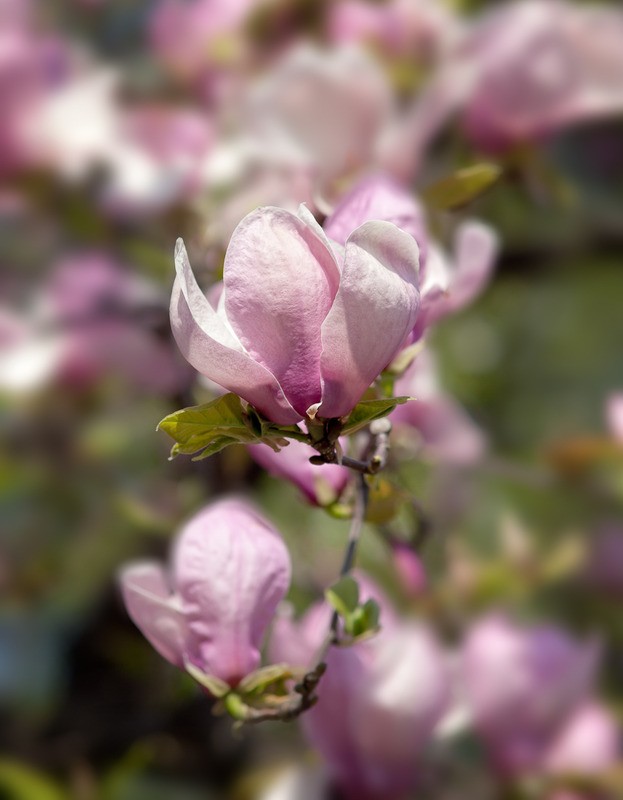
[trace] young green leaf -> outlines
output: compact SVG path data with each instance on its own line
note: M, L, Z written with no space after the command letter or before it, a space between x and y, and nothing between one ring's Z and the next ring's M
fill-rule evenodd
M406 396L372 400L364 400L357 404L344 423L342 430L342 435L349 435L363 428L373 421L385 417L393 411L396 406L408 402L411 398Z
M481 195L495 184L502 175L503 170L497 165L490 163L482 163L459 170L454 174L431 185L424 190L423 195L425 202L429 205L439 210L455 210L463 207Z
M338 581L326 590L325 595L328 602L342 617L346 619L354 612L358 605L359 601L359 587L356 581L350 576L344 576Z

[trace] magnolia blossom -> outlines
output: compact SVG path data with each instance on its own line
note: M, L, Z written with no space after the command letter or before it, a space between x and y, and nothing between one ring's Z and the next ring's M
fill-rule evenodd
M171 321L174 334L183 355L201 373L249 402L276 423L292 423L317 414L322 418L342 417L350 412L368 387L402 347L415 324L418 310L418 248L413 238L389 223L374 221L361 226L350 235L342 251L332 245L305 207L296 215L281 209L268 207L256 210L241 221L233 235L225 257L223 291L215 309L197 285L182 241L176 246L176 278L171 303Z
M466 465L474 462L483 456L487 446L485 435L459 404L441 389L432 352L424 349L395 383L396 396L412 396L414 400L395 409L390 418L394 427L394 436L397 441L409 446L410 432L416 433L425 456L435 461Z
M190 665L235 687L240 680L258 667L263 636L279 602L283 599L290 583L290 564L288 552L277 531L251 506L239 499L225 499L206 507L184 526L174 545L170 570L153 561L127 565L120 574L122 592L129 615L158 652L176 666L184 668Z
M464 645L461 671L465 684L466 699L478 730L484 740L495 763L501 771L512 774L527 770L544 769L548 763L561 763L561 757L552 755L566 726L587 702L594 683L600 649L595 639L576 641L563 631L552 626L521 627L502 615L492 615L476 623L471 630Z
M348 468L333 464L317 465L310 464L309 458L318 454L312 447L292 439L288 445L277 452L263 445L252 445L247 448L254 460L271 474L277 477L286 479L296 485L311 503L318 505L326 505L337 500L348 482L350 475Z
M416 780L418 758L445 710L449 699L448 678L444 656L432 633L422 625L400 622L393 618L381 592L367 579L360 581L363 599L372 596L381 604L382 631L372 639L348 648L331 648L327 660L327 670L318 688L318 703L302 717L301 723L306 736L323 757L330 772L346 797L370 800L389 800L412 788ZM310 609L297 624L287 617L278 618L271 639L271 653L275 659L303 665L310 663L326 632L331 614L326 605L318 604Z
M337 179L356 173L374 162L379 138L392 115L392 96L390 86L377 64L362 51L349 47L325 51L307 46L300 46L292 51L271 71L253 93L250 110L250 123L271 158L275 154L295 165L305 166L315 173L320 192L328 190Z
M361 180L342 199L325 222L323 228L329 237L343 244L352 231L369 220L383 220L392 222L415 238L420 250L420 280L421 308L412 336L414 341L421 337L427 327L469 305L483 290L491 277L498 249L497 238L490 227L475 221L467 221L459 226L455 240L455 251L452 258L448 257L440 247L429 240L423 209L416 199L399 184L387 175L378 173Z
M482 147L492 150L505 149L515 143L532 140L571 124L620 111L623 107L623 53L620 44L623 33L623 14L620 9L606 6L580 7L564 0L519 0L487 14L477 23L460 48L457 70L466 70L471 73L463 115L468 134Z

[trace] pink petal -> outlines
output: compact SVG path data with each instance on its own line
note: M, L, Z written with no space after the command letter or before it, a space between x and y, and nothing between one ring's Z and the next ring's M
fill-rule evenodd
M339 280L339 271L333 255L315 231L298 217L282 209L265 207L249 214L240 224L234 233L227 251L224 272L226 314L232 327L247 351L276 377L293 407L303 415L308 407L320 400L320 360L321 348L320 329L337 291Z
M179 600L171 593L163 568L156 563L145 562L126 566L120 573L121 590L126 608L129 615L155 649L167 660L179 667L183 667L188 632L184 618L179 605Z
M606 409L607 422L611 434L616 441L623 443L623 393L613 393L607 398Z
M321 368L323 383L322 402L318 412L324 418L339 417L349 413L370 385L398 352L415 323L419 307L418 278L418 247L413 237L387 222L374 221L363 224L347 240L340 286L333 305L322 327L322 350Z
M618 759L620 731L615 717L605 706L590 700L576 711L566 723L546 755L545 764L548 772L557 773L589 773L602 772L615 764Z
M193 518L184 528L177 542L173 557L176 588L179 594L191 636L191 658L199 668L234 685L258 666L260 658L259 648L266 628L288 588L290 579L290 563L287 549L275 529L250 506L241 500L226 499L209 506Z
M369 177L360 182L347 194L343 198L325 222L323 227L328 237L341 244L345 244L347 239L354 230L366 222L376 220L391 222L414 237L420 247L420 264L425 261L427 236L423 210L413 196L390 178L382 174Z
M183 242L179 239L176 248L176 266L177 276L173 289L170 311L172 329L180 350L193 367L210 379L242 397L275 422L285 424L297 421L302 417L289 404L275 376L264 366L256 362L245 350L225 322L216 312L200 289L192 272Z

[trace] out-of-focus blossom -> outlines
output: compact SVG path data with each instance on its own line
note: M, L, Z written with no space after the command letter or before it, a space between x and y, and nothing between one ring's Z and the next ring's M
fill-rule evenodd
M32 141L31 132L34 117L38 115L41 104L54 94L69 68L69 58L67 49L59 39L43 36L32 30L26 24L26 19L11 18L0 29L0 175L40 163L40 153L36 143Z
M0 391L11 395L27 394L38 390L49 382L55 375L62 362L63 348L57 338L45 338L40 336L34 323L26 315L20 316L6 309L0 309Z
M588 774L602 771L616 764L620 751L620 736L621 732L614 715L607 707L595 701L589 701L580 707L565 724L546 754L544 762L544 771L551 773L566 774Z
M382 606L381 617L383 628L373 639L348 648L331 648L327 660L327 670L319 687L317 705L303 716L302 724L305 734L327 763L328 769L346 797L370 800L389 800L412 788L416 781L418 757L444 712L449 699L448 678L444 656L432 633L424 626L396 621L385 613L389 610L380 593L368 580L361 582L364 597L373 596ZM319 604L310 609L297 625L284 617L276 623L271 641L273 658L307 665L321 643L330 619L330 609Z
M330 4L328 21L329 37L337 44L366 42L376 46L393 58L398 56L412 59L418 63L429 63L442 53L455 31L457 20L446 5L438 0L392 0L386 3L367 2L360 0L345 0Z
M613 393L608 397L606 407L606 416L609 429L613 437L619 442L623 443L623 393Z
M95 252L75 256L58 265L40 294L38 311L43 330L42 336L56 338L62 349L57 377L75 387L89 385L106 374L119 374L134 385L169 394L178 390L188 379L187 370L168 341L159 338L149 327L150 313L161 313L162 299L156 288L147 282L128 273L105 255Z
M471 304L485 288L492 275L498 250L498 240L493 230L480 222L468 221L461 224L456 233L453 257L449 258L439 246L431 245L422 275L420 287L422 307L413 334L413 339L417 340L427 328L449 315L456 313Z
M276 66L256 90L251 108L253 126L268 153L275 153L294 164L304 165L315 173L320 191L328 189L333 181L370 167L374 163L379 136L390 118L392 98L388 83L375 62L358 49L348 48L324 51L305 46L290 52L283 62Z
M338 499L349 479L349 470L341 466L329 464L319 466L311 464L309 460L311 456L317 455L317 451L302 442L292 440L288 445L277 452L263 445L252 445L247 448L254 460L272 475L290 481L301 490L310 503L318 505L327 505Z
M153 52L173 73L187 80L199 77L203 71L215 66L232 54L228 52L240 42L239 29L254 6L258 6L258 0L160 0L152 12L149 23L149 37Z
M425 589L427 585L427 581L426 572L421 559L412 546L404 542L398 541L394 541L390 543L392 554L392 561L398 578L403 589L407 595L414 597L420 595Z
M394 429L394 437L408 445L411 433L416 433L424 455L432 460L456 464L470 464L482 457L486 449L486 440L483 433L458 403L440 388L434 359L430 351L424 349L395 384L396 396L410 396L416 399L395 409L390 416Z
M579 642L562 630L552 626L522 627L502 615L492 615L475 624L469 633L464 646L461 673L465 683L466 698L478 731L484 740L494 763L503 773L516 774L526 770L543 770L548 762L555 763L549 748L555 748L558 737L586 702L593 687L600 649L594 638Z
M205 674L221 679L233 687L243 678L258 667L263 636L276 608L288 589L290 578L290 563L287 550L278 533L255 509L239 499L225 499L208 506L185 525L174 546L170 572L154 561L127 565L120 574L122 592L129 615L158 652L176 666L183 668L189 663Z
M297 422L307 415L329 418L348 414L374 379L399 351L416 320L418 308L418 248L413 238L387 222L369 222L359 228L347 239L343 254L336 252L309 212L303 207L297 216L279 208L260 208L245 218L234 232L225 257L223 294L216 311L196 283L183 244L179 242L176 253L177 276L171 302L171 324L181 352L198 371L246 400L278 424Z
M476 23L459 48L456 70L468 75L463 118L469 136L482 148L491 151L505 150L515 144L535 140L572 124L619 112L623 107L623 53L620 44L623 33L623 14L619 8L603 6L582 7L564 0L518 0L487 13Z
M102 198L105 207L118 214L155 212L176 202L192 199L203 186L206 180L205 172L214 139L213 127L205 114L192 108L179 108L163 105L149 105L130 109L123 115L116 141L104 158L108 175Z

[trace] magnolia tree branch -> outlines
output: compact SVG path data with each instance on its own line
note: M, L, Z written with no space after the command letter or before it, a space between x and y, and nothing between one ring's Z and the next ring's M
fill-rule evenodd
M289 721L295 719L318 702L316 692L319 683L327 668L326 661L327 655L331 647L339 643L339 615L335 610L332 614L328 632L314 660L314 666L308 670L294 688L294 693L289 694L275 709L255 709L250 707L247 712L245 722L256 723L271 720ZM368 503L369 491L365 476L362 472L357 477L357 486L354 510L339 577L347 576L353 568L364 522Z

